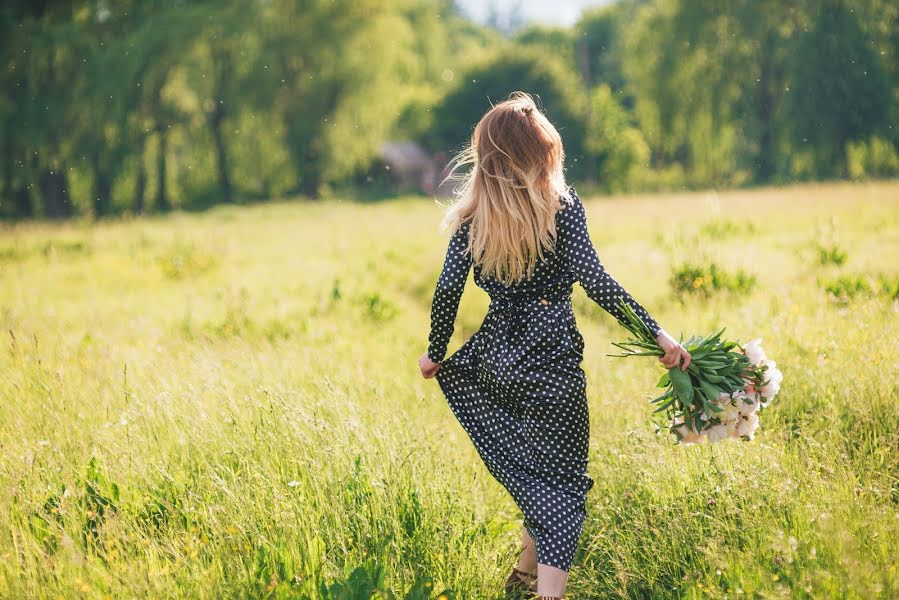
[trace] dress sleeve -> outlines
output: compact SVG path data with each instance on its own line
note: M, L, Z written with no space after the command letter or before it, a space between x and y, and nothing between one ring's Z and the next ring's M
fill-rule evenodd
M621 322L625 322L625 315L616 305L620 295L626 304L630 305L650 330L653 336L657 336L662 329L652 317L605 269L599 258L588 234L585 209L579 197L572 189L573 205L563 208L560 220L559 242L566 259L588 297L595 302Z
M431 328L429 337L428 356L433 362L440 362L444 359L449 341L454 330L454 324L463 290L472 264L471 256L466 252L468 241L468 223L464 223L451 237L449 243L442 271L437 282L431 306Z

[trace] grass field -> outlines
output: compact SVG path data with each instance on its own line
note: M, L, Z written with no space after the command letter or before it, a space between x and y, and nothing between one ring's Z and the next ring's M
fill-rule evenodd
M447 242L437 229L441 211L428 199L404 198L375 204L346 202L282 203L96 224L21 224L0 231L0 597L368 598L376 586L412 598L494 598L515 558L521 514L485 468L433 382L420 379L416 362L426 345L430 301ZM592 430L588 516L569 584L569 598L895 598L899 596L899 307L891 288L899 276L899 182L585 200L594 242L607 268L673 335L711 332L720 325L742 342L759 336L786 378L754 441L683 447L658 430L648 403L661 370L657 361L607 358L625 331L576 287L575 310L584 336ZM715 289L708 278L675 292L670 279L686 263L756 276L755 286ZM468 283L450 352L476 330L487 307L486 294Z

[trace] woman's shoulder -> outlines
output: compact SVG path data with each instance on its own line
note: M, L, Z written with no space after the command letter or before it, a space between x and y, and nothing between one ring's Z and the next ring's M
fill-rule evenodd
M446 226L450 233L450 245L463 253L469 246L471 219L470 219L460 220L454 223L447 224Z
M561 206L557 214L558 219L563 223L570 223L573 219L577 219L584 211L582 202L574 186L569 186L566 191L566 194L560 196L560 200Z

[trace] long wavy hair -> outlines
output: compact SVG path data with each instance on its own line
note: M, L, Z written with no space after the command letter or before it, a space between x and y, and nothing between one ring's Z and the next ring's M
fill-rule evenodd
M532 276L537 260L544 260L546 253L554 250L557 235L555 217L563 202L571 199L563 173L564 153L562 141L558 132L526 92L513 92L508 99L492 107L477 123L469 144L452 159L448 179L459 178L454 174L462 167L471 165L453 191L454 200L444 215L443 227L454 232L465 223L469 223L468 249L474 264L480 266L482 276L508 285Z

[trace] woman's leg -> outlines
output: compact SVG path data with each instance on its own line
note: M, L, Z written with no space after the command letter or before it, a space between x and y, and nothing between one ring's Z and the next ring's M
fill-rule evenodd
M538 579L537 590L538 596L563 597L568 577L568 572L548 565L538 564Z
M568 577L568 572L559 568L543 564L538 564L536 550L536 543L524 527L522 534L522 541L523 549L516 569L523 571L537 574L537 585L536 590L538 594L553 597L563 597Z
M518 563L516 568L521 571L536 574L538 565L537 560L535 541L530 536L525 527L522 530L522 549Z

